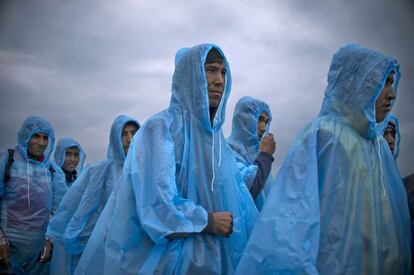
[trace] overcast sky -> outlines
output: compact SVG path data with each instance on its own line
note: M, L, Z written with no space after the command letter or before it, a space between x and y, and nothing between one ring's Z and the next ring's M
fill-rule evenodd
M402 138L399 166L403 176L414 172L414 51L414 0L335 1L331 0L315 1L212 0L208 1L182 0L145 1L141 0L118 1L72 0L26 1L0 0L0 147L10 148L16 144L16 133L26 116L38 115L52 122L57 137L71 136L78 140L87 151L87 163L103 159L106 155L110 125L118 114L128 114L142 122L168 106L175 53L179 48L207 42L217 43L227 56L231 67L233 83L224 130L226 137L230 134L232 116L235 104L240 97L250 95L266 101L272 109L273 117L271 128L277 139L277 151L275 155L274 174L281 164L296 134L318 114L323 97L327 73L333 53L343 44L358 43L387 53L400 60L402 76L396 104L392 112L400 118Z

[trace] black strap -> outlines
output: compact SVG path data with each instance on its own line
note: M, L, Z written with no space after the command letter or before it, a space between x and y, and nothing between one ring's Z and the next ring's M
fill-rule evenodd
M13 149L8 149L8 161L6 165L4 177L4 183L6 183L10 178L10 170L12 165L14 161L14 154L15 150ZM54 173L56 172L54 168L51 166L50 165L49 170L53 178Z
M6 183L10 178L10 170L12 165L14 161L14 149L8 149L8 161L6 165L4 177L4 182Z

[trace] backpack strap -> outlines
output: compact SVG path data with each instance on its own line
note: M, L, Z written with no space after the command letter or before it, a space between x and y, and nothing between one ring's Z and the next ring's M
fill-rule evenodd
M10 178L10 170L12 165L14 161L14 149L8 149L8 159L5 170L4 179L5 184Z

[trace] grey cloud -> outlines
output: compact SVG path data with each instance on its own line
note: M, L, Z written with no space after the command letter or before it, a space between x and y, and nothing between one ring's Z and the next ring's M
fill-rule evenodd
M255 96L268 102L273 112L272 130L275 134L278 142L274 172L279 168L297 132L317 115L321 106L328 68L333 53L343 44L355 42L389 53L400 60L403 77L400 84L398 100L394 112L399 116L403 138L399 163L403 175L413 172L413 158L409 152L413 148L414 116L412 109L414 82L414 63L412 59L413 39L410 35L414 16L413 2L401 0L390 2L384 0L376 1L254 1L125 1L121 3L110 1L5 1L0 2L0 80L1 102L0 148L14 146L17 130L26 116L36 114L45 117L54 125L58 137L71 136L79 140L88 153L88 163L105 157L110 126L116 116L124 113L134 116L141 122L168 106L175 53L180 47L213 41L222 47L230 62L233 79L232 95L229 100L224 131L229 135L234 105L239 98L245 95Z

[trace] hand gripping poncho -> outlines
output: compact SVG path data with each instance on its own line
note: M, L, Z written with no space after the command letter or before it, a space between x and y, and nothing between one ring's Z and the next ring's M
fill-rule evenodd
M394 160L384 139L381 137L387 118L381 123L375 123L375 102L383 89L387 76L395 70L394 90L396 91L399 78L399 65L395 59L357 45L349 45L342 48L334 55L328 76L328 83L322 108L318 117L302 130L294 142L277 176L275 183L268 196L237 270L238 274L319 274L410 274L410 227L406 193Z
M69 189L49 225L47 235L51 237L53 241L63 243L65 252L69 255L69 271L73 272L80 256L104 207L111 193L113 188L121 174L125 156L121 139L123 126L130 121L139 125L134 118L123 115L116 118L112 125L111 130L107 155L107 159L90 165L82 172Z
M231 79L229 64L225 61L227 73L225 90L211 127L210 121L207 88L204 65L207 54L213 47L222 52L217 46L207 44L181 50L176 54L175 70L172 82L172 98L169 108L149 119L133 139L120 181L95 230L79 263L76 274L159 274L233 274L243 251L257 213L250 195L241 178L233 156L225 142L221 128L224 121L226 103L230 93ZM208 211L230 211L233 215L233 232L229 238L211 234L200 233L207 225ZM165 237L174 233L189 233L190 237L172 240Z
M10 178L6 183L4 177L6 164L8 161L8 150L1 151L0 157L0 180L1 200L1 225L11 245L12 249L9 258L9 267L8 271L14 274L42 274L48 272L47 266L39 264L39 254L43 246L46 229L52 209L52 204L54 195L61 196L52 182L52 175L49 162L50 156L53 150L55 137L52 126L45 120L36 116L31 116L26 119L18 132L17 139L17 145L14 152L14 161L9 171ZM30 159L27 152L29 141L35 133L41 133L48 136L48 144L45 150L41 161ZM5 271L0 268L0 272Z
M258 138L257 128L260 115L263 112L267 112L269 120L267 125L267 129L263 137L268 133L270 124L272 119L272 115L269 106L264 102L253 97L245 96L238 101L235 108L233 117L232 130L231 134L227 141L235 156L239 168L245 183L249 190L255 178L258 167L254 163L260 152L260 142ZM263 190L254 202L260 210L263 205L265 196ZM271 184L272 180L271 174L266 181L266 185Z

